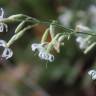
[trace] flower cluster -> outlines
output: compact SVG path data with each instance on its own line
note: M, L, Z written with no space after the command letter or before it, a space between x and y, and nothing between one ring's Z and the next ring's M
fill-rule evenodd
M45 49L46 45L44 44L39 44L35 43L31 45L32 51L34 51L35 53L36 49L39 53L38 55L40 59L45 60L49 60L47 61L53 62L54 60L54 56L46 51L46 47Z
M88 73L92 78L94 80L96 80L96 70L90 70Z
M52 21L52 23L48 22L50 25L45 31L43 37L42 35L41 43L39 44L35 43L31 45L32 51L36 52L35 51L37 50L38 51L38 55L40 59L45 60L52 62L54 61L54 55L53 55L50 53L49 52L54 49L55 50L56 50L59 54L61 45L64 45L64 41L67 37L67 40L69 40L71 35L75 33L76 33L76 42L80 44L79 45L80 48L85 50L85 53L88 52L89 50L90 49L96 45L96 43L91 40L90 41L90 37L91 39L93 38L91 35L91 38L88 33L92 31L89 27L85 26L83 26L87 24L83 22L85 18L82 17L85 17L85 12L81 12L80 10L79 14L77 11L76 15L75 13L76 17L80 18L80 20L75 22L76 27L75 29L65 28L69 26L70 26L70 25L72 21L73 20L71 20L74 16L73 12L70 10L66 9L64 12L64 14L60 16L59 17L60 22L65 26L59 25L60 24L55 21ZM2 57L6 59L6 60L10 58L13 54L12 50L8 48L8 47L21 37L24 33L25 32L29 29L41 23L42 23L46 24L45 23L36 19L36 20L32 17L26 15L20 14L9 16L9 17L5 19L4 16L4 11L1 7L0 24L0 32L4 32L4 29L6 29L6 33L8 31L8 27L5 23L6 21L8 22L12 22L19 21L20 23L15 30L15 33L11 38L7 44L6 43L5 41L1 40L0 41L0 46L4 48L4 50L1 56ZM58 31L57 27L60 28L60 26L63 30L64 28L64 32L60 33L60 32L58 33L59 29ZM51 39L50 43L48 40L48 37L50 35ZM78 36L77 33L79 33L83 34L83 35L83 36L79 34ZM91 9L90 8L90 12L93 13L94 13ZM34 24L33 25L33 20L36 23ZM24 23L29 23L30 21L30 25ZM90 42L93 42L91 46ZM44 43L48 41L49 43ZM86 34L87 32L87 36L85 35L84 34ZM90 21L89 17L88 20ZM94 8L96 7L91 7ZM95 15L96 15L96 14L93 14ZM61 29L60 31L62 31ZM93 36L93 33L92 34ZM87 48L87 51L86 50Z
M8 49L6 42L4 40L0 40L0 47L3 47L4 49L3 53L2 51L1 57L6 59L6 60L10 58L11 56L12 58L13 52L9 47Z

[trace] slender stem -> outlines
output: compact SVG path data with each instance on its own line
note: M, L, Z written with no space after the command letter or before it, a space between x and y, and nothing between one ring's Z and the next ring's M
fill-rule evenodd
M44 33L42 37L41 42L42 43L46 42L47 38L48 38L49 28L47 28Z
M85 54L89 52L96 44L96 42L93 42L90 46L85 49L84 52Z
M90 33L84 32L75 32L78 34L84 34L94 36L96 36L96 33L95 35L93 31L93 35L91 31Z
M0 21L5 23L8 22L20 22L24 20L24 17L26 19L27 18L31 18L29 19L25 22L36 23L41 24L45 24L50 25L51 24L53 20L49 21L45 21L39 20L35 18L25 15L21 14L16 14L18 15L13 15L14 18L11 17L13 16L11 16L7 18L1 19ZM73 34L75 30L71 29L72 28L67 28L63 26L62 25L57 23L53 23L53 25L57 26L58 28L62 28L65 32L66 30L66 34L67 33L73 32ZM91 33L93 32L90 33L80 32L76 32L74 33L80 34L84 34L89 35L96 36L96 34ZM22 16L23 19L21 19Z
M18 15L13 15L7 18L1 19L0 22L5 22L3 23L10 22L19 22L23 21L27 18L29 18L29 19L25 21L28 22L29 22L33 24L34 22L36 24L33 25L30 25L29 27L25 27L24 29L19 32L17 33L19 34L16 34L11 38L7 44L8 47L12 44L19 38L23 35L25 31L33 27L34 27L34 25L37 24L47 24L49 27L50 24L54 25L59 28L63 29L64 31L65 32L59 34L66 35L80 34L92 35L90 36L96 36L95 32L89 32L91 33L87 32L77 32L73 29L69 28L67 28L58 23L52 23L53 20L49 21L45 21L39 20L29 16L21 14L16 14Z

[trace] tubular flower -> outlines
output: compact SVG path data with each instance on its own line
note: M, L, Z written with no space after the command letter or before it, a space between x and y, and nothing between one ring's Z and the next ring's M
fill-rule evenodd
M53 62L54 60L54 56L46 51L45 46L44 48L44 44L39 44L35 43L31 45L32 51L34 51L35 53L36 49L39 53L38 55L40 59L45 60L49 60L47 61Z
M4 40L0 40L0 47L3 47L4 49L0 57L7 59L6 60L12 57L13 53L13 51L9 48L7 46L6 42Z

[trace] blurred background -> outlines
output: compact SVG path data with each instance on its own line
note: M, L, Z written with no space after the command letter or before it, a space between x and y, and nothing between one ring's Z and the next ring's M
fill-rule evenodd
M69 41L67 40L64 41L65 45L60 47L60 53L58 53L54 52L55 56L55 61L51 63L44 61L40 60L37 55L32 52L31 47L30 47L32 43L40 42L41 37L47 27L45 26L47 25L42 24L26 32L23 37L16 41L11 47L14 53L13 57L7 61L3 64L0 63L0 96L96 96L96 83L95 79L94 82L88 74L88 71L93 68L95 69L96 63L96 47L95 47L89 52L85 55L81 49L80 50L79 45L76 41L77 36L73 36ZM47 20L55 20L59 21L62 25L66 27L72 28L74 29L77 24L82 24L88 26L94 30L95 33L96 29L96 0L0 0L0 7L4 9L5 13L5 17L16 14L25 14L38 19ZM8 41L14 33L15 28L19 24L15 23L9 24L8 23L9 30L8 32L0 33L0 39L4 39L4 40ZM47 62L47 66L46 68L46 64Z

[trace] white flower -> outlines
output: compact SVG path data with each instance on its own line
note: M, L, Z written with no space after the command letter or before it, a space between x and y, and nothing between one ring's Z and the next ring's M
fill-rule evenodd
M40 59L45 60L49 60L47 61L53 62L54 60L54 56L46 51L45 46L44 48L44 44L38 44L36 43L31 45L32 51L34 51L35 53L36 49L39 53L38 55Z
M96 71L95 70L92 70L88 71L88 73L92 78L94 81L96 78Z
M89 44L88 43L85 39L86 38L84 38L80 36L79 35L76 39L76 42L80 44L79 45L80 49L84 49L88 47Z
M82 42L83 38L79 36L76 38L76 40L79 44L80 43Z
M0 40L0 47L3 47L4 49L3 54L2 52L1 57L5 58L6 60L10 58L11 56L12 58L13 52L10 48L9 49L6 45L6 42L4 40Z
M35 52L37 49L38 51L43 49L44 51L43 44L39 44L35 43L33 44L32 44L31 48L33 49L31 50Z
M4 30L4 26L6 30L6 33L8 31L8 27L7 24L6 24L2 22L0 22L0 32L3 32ZM4 17L4 12L3 8L1 8L1 12L0 19L1 21Z
M43 60L47 60L51 62L55 61L54 60L54 56L52 54L48 53L45 51L40 51L38 56Z
M6 42L4 40L0 40L0 46L5 47L6 47Z
M5 48L3 52L2 57L6 58L6 60L10 58L11 56L12 58L13 53L11 49L9 48Z

